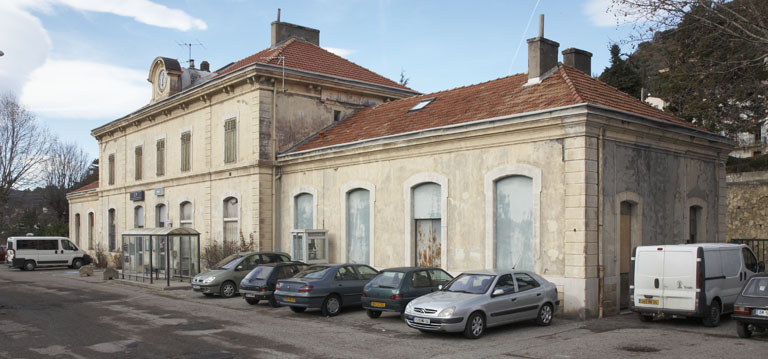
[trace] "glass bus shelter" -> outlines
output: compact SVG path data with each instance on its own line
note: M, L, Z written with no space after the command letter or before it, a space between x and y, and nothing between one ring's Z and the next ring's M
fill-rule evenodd
M200 272L200 233L191 228L177 228L163 227L161 228L135 228L122 233L122 278L134 279L143 281L147 279L151 282L164 276L169 287L171 280L189 280Z

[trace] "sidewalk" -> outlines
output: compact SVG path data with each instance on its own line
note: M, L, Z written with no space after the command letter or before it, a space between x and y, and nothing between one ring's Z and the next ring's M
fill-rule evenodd
M152 284L148 278L130 278L126 276L124 280L121 273L119 279L107 280L103 279L103 269L94 269L92 276L81 277L78 271L67 271L60 274L64 276L76 280L93 283L98 283L113 282L118 284L134 286L144 288L164 291L177 290L191 290L191 286L188 281L170 280L170 286L168 286L165 278L155 279Z

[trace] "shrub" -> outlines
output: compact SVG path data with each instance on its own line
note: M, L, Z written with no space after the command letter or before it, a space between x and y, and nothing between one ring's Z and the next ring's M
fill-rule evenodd
M109 261L109 253L106 251L101 243L97 243L94 252L94 265L98 268L107 268Z
M122 258L122 252L115 252L111 254L112 263L114 264L114 268L120 270L122 269L122 263L123 265Z
M209 268L222 260L228 256L240 252L245 252L254 251L256 248L256 243L254 239L250 238L246 241L242 232L240 232L240 240L238 244L236 241L221 241L213 240L201 250L201 263L204 268Z

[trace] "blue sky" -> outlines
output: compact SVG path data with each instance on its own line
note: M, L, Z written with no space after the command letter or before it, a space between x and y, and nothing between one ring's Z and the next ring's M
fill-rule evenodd
M593 53L592 73L599 74L609 63L608 44L626 38L631 30L630 25L617 26L614 16L606 12L611 0L406 1L322 0L287 1L207 0L1 0L0 5L0 50L6 54L0 58L0 92L12 91L43 122L63 140L77 142L94 158L98 153L98 143L89 135L92 129L127 114L149 102L152 88L146 80L151 62L157 55L187 61L187 49L176 44L181 42L205 44L193 47L193 56L197 64L206 59L216 69L268 47L270 43L270 23L276 19L277 8L282 8L281 20L320 30L320 45L364 67L397 81L404 69L411 88L426 93L473 84L527 71L527 46L524 40L537 35L539 14L545 14L545 37L560 43L560 50L574 46Z

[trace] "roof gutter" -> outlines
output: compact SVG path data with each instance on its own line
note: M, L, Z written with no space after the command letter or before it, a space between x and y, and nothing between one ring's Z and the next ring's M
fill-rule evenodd
M590 108L613 112L650 121L663 127L672 127L709 140L731 145L733 142L725 137L706 131L693 128L670 122L664 121L611 108L587 103L577 104L515 114L438 127L367 139L294 152L289 149L286 153L278 155L278 159L291 159L323 153L331 153L375 143L389 143L445 130L460 129L466 129L480 125L492 125L496 123L528 117L551 112L582 108L588 113ZM297 148L307 142L303 142L293 147ZM626 119L636 123L643 123L632 119Z

